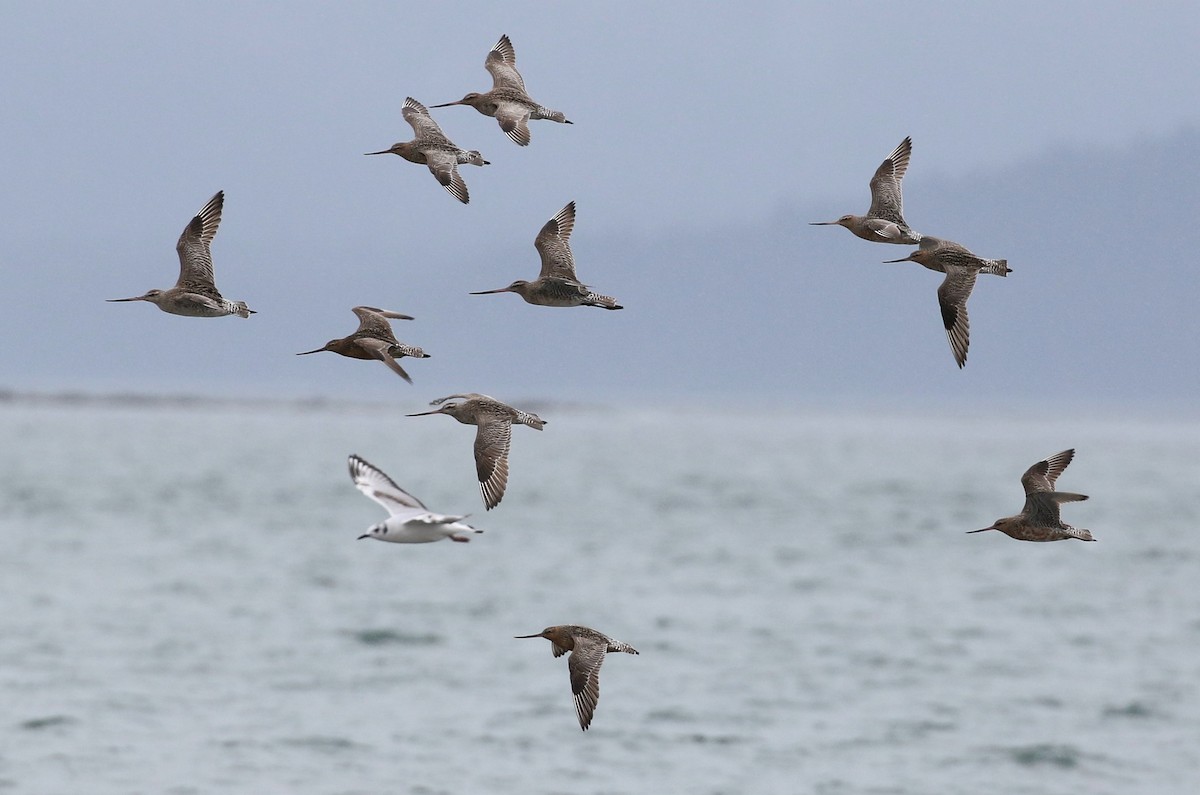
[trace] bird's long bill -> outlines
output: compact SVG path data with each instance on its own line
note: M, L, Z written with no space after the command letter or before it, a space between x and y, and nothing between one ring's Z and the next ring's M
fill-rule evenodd
M390 149L388 150L384 150L375 152L365 153L363 154L367 155L376 155L392 153Z
M493 294L505 292L509 291L508 287L484 291L472 292L468 294L476 295Z
M968 534L983 532L996 529L995 525L977 530L967 531L967 535Z
M514 636L515 639L536 638L544 637L542 633L538 633L533 635L523 636Z
M370 534L364 534L359 536L358 536L356 540L361 540L366 539L371 537Z
M404 415L409 417L422 416L442 413L440 410L429 411Z
M295 355L306 355L325 351L327 348L320 348L322 349L317 349L310 351L298 353Z
M145 296L137 296L135 297L126 298L118 299L106 299L107 302L128 302L140 300L145 300Z
M431 105L428 107L432 108L436 108L445 107L463 104L462 100L455 101L446 103Z
M831 221L829 222L809 222L809 225L838 225L838 221Z
M882 261L885 263L896 263L908 261L912 261L912 255L906 257L894 260Z

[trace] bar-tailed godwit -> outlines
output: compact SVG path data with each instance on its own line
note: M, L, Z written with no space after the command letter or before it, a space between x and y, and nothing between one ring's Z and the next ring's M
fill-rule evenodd
M1090 530L1072 527L1060 520L1060 503L1087 500L1087 494L1054 491L1055 482L1074 458L1075 449L1068 449L1036 463L1025 472L1021 479L1026 498L1022 512L1014 516L998 519L988 527L967 532L974 533L997 530L1016 540L1043 542L1071 539L1086 541L1095 541Z
M552 644L552 651L555 658L572 651L568 663L571 685L579 723L583 731L588 729L599 698L598 673L607 652L622 652L637 655L638 651L629 645L588 627L573 625L562 625L549 627L534 635L514 637L521 638L547 638Z
M540 254L541 266L539 277L535 281L515 280L508 287L470 293L476 295L512 292L519 295L530 304L555 307L593 306L613 310L623 309L614 298L594 292L577 279L574 260L569 241L575 220L575 204L573 200L544 225L535 239L535 247Z
M343 338L331 340L321 348L297 354L305 355L326 351L334 352L343 356L365 360L379 360L411 385L412 379L396 360L405 356L416 358L430 358L420 347L400 343L395 337L388 319L412 320L412 317L391 311L365 306L357 306L352 310L359 319L359 327L354 333Z
M965 365L969 343L969 320L966 307L966 303L973 289L978 273L985 273L1005 277L1011 270L1004 259L989 259L978 257L959 244L925 235L920 243L918 250L903 258L884 262L892 263L910 261L916 262L931 270L944 273L946 277L938 289L938 298L944 325L955 360L960 368Z
M905 221L903 215L901 182L908 166L912 145L911 138L907 136L878 168L870 182L872 201L866 216L848 214L829 222L812 222L811 225L842 225L860 238L875 242L906 244L915 244L921 241L922 235L912 230Z
M411 97L407 97L402 112L403 118L414 128L415 136L412 141L395 143L389 149L365 154L372 155L392 153L412 162L426 165L437 180L448 192L464 204L470 201L467 187L457 170L457 164L490 165L477 150L462 150L447 137L422 104Z
M511 443L512 425L522 424L541 431L546 422L535 414L516 409L489 396L477 393L454 394L432 401L430 405L440 406L437 410L406 415L411 417L445 413L463 424L472 424L478 426L474 447L478 478L486 510L490 510L499 504L504 495L508 477L508 456ZM462 399L462 403L446 403L456 398Z
M224 197L223 191L218 191L186 226L178 240L176 248L180 262L180 273L175 286L166 290L152 289L143 295L124 299L107 299L111 302L149 301L166 313L194 317L216 317L235 315L245 318L254 313L243 301L229 301L222 296L215 286L211 253L211 245L220 223Z
M561 123L572 124L562 112L548 109L533 100L527 93L524 82L516 67L515 51L507 35L503 35L487 55L484 66L493 77L493 89L484 93L470 92L458 101L431 106L435 108L462 105L473 107L482 114L496 118L500 127L513 141L522 146L527 146L531 140L527 122L531 119L545 119Z

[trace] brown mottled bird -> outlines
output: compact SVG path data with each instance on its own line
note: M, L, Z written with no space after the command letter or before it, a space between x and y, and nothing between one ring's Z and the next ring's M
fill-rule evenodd
M468 164L482 166L491 164L476 150L462 150L447 137L422 104L411 97L407 97L402 112L403 118L413 127L415 135L412 141L395 143L389 149L365 154L374 155L393 153L413 163L425 164L441 185L452 195L464 204L469 203L469 192L457 169L457 164Z
M1025 472L1021 480L1027 497L1021 514L996 520L991 526L967 532L974 533L997 530L1017 540L1043 542L1062 540L1074 538L1083 541L1094 541L1092 534L1086 529L1075 528L1062 522L1060 518L1060 503L1087 500L1087 494L1054 491L1055 482L1073 459L1075 450L1068 449L1036 463Z
M440 406L437 410L410 414L406 416L422 416L436 414L446 414L465 424L475 424L477 428L474 450L478 478L485 507L488 511L497 506L504 496L508 477L508 455L511 443L512 425L522 424L541 431L546 422L535 414L516 409L489 396L478 393L453 394L434 400L430 405ZM462 403L446 403L455 398L462 399Z
M938 298L944 325L955 360L960 368L965 365L969 343L969 321L966 305L979 273L991 274L1005 277L1011 270L1004 259L989 259L978 257L964 247L954 242L927 236L920 241L919 249L904 258L884 262L890 263L913 261L929 269L946 274L938 290Z
M215 317L235 315L245 318L254 313L243 301L230 301L224 298L215 286L211 246L221 220L224 198L224 192L219 190L189 222L179 237L176 248L180 263L180 272L175 286L166 290L153 289L140 296L121 299L109 299L110 302L146 301L155 304L162 311L176 315L196 317Z
M575 202L571 201L543 226L535 240L535 246L541 257L541 268L539 276L535 281L515 280L508 287L470 293L476 295L510 292L518 294L529 304L556 307L591 306L614 310L622 309L615 299L595 292L577 279L573 255L569 243L575 220Z
M588 627L573 625L560 625L546 628L539 633L516 638L547 638L552 644L552 652L556 658L570 651L571 655L568 661L571 685L579 723L584 732L588 729L599 698L599 688L598 673L607 652L622 652L637 655L638 651L629 645Z
M343 338L331 340L321 348L297 354L304 355L327 351L351 358L381 361L411 385L412 379L395 360L405 356L416 358L430 358L421 348L399 342L395 337L388 319L413 320L410 316L373 307L357 306L352 310L359 319L359 327L354 333Z
M908 226L903 216L901 183L908 167L912 146L911 137L906 137L877 169L870 182L872 201L867 214L863 216L848 214L829 222L812 222L811 225L841 225L860 238L874 242L904 244L918 244L924 237Z
M458 101L430 106L436 108L460 105L473 107L482 114L496 118L501 129L517 144L525 147L530 141L528 123L530 119L544 119L572 125L562 112L551 110L534 101L527 93L523 79L517 69L515 51L507 35L503 35L485 58L485 67L493 78L493 89L485 93L471 92Z

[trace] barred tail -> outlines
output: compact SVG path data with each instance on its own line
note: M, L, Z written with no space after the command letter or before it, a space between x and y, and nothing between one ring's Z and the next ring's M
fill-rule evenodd
M517 409L517 415L514 421L517 423L523 424L538 430L542 430L546 422L535 414Z
M613 297L608 296L595 293L589 293L584 300L584 305L600 307L611 310L616 310L623 309L623 306L619 305Z
M566 118L564 113L539 106L535 112L531 114L531 118L549 120L560 123L573 124Z
M984 260L985 264L980 270L981 273L996 275L1003 277L1007 275L1011 270L1007 265L1007 259L1001 259L999 260Z
M235 314L243 318L248 318L252 314L257 313L253 310L250 310L245 302L241 301L233 302L226 301L226 308L230 314Z
M389 350L390 355L396 358L406 357L415 358L430 358L430 355L424 352L420 347L404 344L397 344L392 346Z
M1081 528L1076 528L1067 526L1063 528L1065 533L1072 537L1082 541L1095 541L1095 539L1089 530Z

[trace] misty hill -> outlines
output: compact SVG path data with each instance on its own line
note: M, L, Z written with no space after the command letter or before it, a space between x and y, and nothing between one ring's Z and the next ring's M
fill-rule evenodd
M913 247L871 244L838 227L812 227L804 223L864 211L869 200L865 183L841 199L797 197L761 226L669 234L633 245L612 241L631 260L643 245L662 269L656 284L671 297L654 296L654 314L666 316L678 334L663 340L654 366L639 368L648 379L657 365L680 378L698 369L707 389L827 396L886 402L932 394L972 401L1034 398L1043 393L1091 402L1187 401L1198 392L1196 344L1200 334L1195 305L1200 289L1193 242L1182 228L1200 209L1200 133L1193 131L1115 151L1051 151L1031 162L948 182L922 178L916 154L905 185L906 217L919 231L958 241L982 256L1007 258L1014 272L1006 279L980 276L969 304L972 335L968 366L961 373L954 365L940 323L935 293L942 277L913 263L880 264L906 255Z

